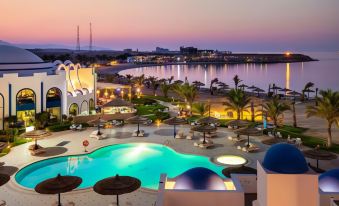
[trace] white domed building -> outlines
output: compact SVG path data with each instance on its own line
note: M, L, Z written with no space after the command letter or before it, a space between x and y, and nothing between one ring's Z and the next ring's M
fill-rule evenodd
M95 109L96 76L94 68L84 68L79 64L74 64L69 61L64 62L56 61L54 63L46 62L34 54L26 50L14 46L0 40L0 130L4 129L6 117L16 116L18 121L22 122L27 126L31 124L34 120L35 114L46 111L50 113L52 118L60 120L63 114L68 116L87 115Z

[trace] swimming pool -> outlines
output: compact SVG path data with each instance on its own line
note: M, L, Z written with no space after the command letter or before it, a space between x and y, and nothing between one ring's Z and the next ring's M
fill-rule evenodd
M127 144L120 144L104 147L93 152L94 153L80 155L59 157L44 160L28 165L22 169L16 174L15 179L20 186L32 189L40 182L44 180L55 176L59 173L62 175L73 175L81 177L83 181L79 188L85 188L92 187L98 181L107 177L117 175L115 174L132 176L140 179L142 183L142 187L150 189L157 189L159 184L160 174L165 173L171 178L175 177L189 169L197 167L204 167L213 170L223 178L222 171L223 167L212 163L208 157L179 153L168 147L159 144L147 143L129 143Z

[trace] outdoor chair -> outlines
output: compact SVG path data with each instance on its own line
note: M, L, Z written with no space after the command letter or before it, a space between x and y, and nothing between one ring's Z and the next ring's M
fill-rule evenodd
M100 134L99 135L97 130L93 131L90 135L90 138L96 138L98 140L106 139L107 137L107 135L102 133Z
M83 124L79 124L76 128L77 131L82 131L84 129L82 125Z
M194 132L192 131L190 131L187 136L186 139L191 140L194 138Z
M76 124L72 124L70 127L70 130L74 130L72 131L76 130L77 126Z

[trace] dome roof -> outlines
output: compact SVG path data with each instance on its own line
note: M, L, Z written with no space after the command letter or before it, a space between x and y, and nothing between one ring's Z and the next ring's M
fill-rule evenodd
M304 156L303 155L300 150L299 150L294 146L293 146L289 144L283 143L281 144L276 144L272 146L271 147L266 153L263 163L264 168L265 168L274 172L285 174L301 174L306 173L309 169L306 161Z
M220 176L211 170L206 168L199 167L188 170L180 175L176 178L176 182L173 189L190 190L225 190L226 188L224 183Z
M331 192L338 193L339 191L339 168L335 169L333 169L328 171L324 173L319 176L319 186L322 191L327 192Z
M1 41L0 42L0 64L4 64L21 63L43 63L43 60L39 57L31 52L28 51L12 45L8 43Z

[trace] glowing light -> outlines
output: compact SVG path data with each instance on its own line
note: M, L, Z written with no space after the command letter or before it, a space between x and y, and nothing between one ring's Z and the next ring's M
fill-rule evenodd
M28 126L30 127L26 127L25 130L27 132L29 132L34 131L35 127L33 126Z
M177 182L173 181L166 181L165 184L165 189L174 189L175 183Z
M140 93L141 89L140 91L140 88L137 88L137 92Z
M226 189L227 190L236 190L236 188L232 180L229 180L224 182Z
M230 155L222 155L224 156L220 156L216 158L216 162L221 164L228 165L244 165L247 161L246 159L240 156Z
M289 56L293 53L288 51L286 52L285 53L286 56Z
M190 105L187 105L186 108L189 109L191 108Z
M290 63L287 63L286 66L286 88L289 89L290 89Z
M161 120L157 119L156 122L157 127L160 127L161 123Z

